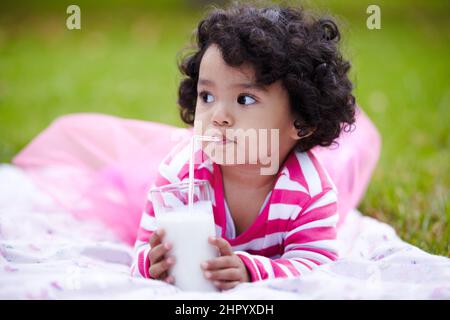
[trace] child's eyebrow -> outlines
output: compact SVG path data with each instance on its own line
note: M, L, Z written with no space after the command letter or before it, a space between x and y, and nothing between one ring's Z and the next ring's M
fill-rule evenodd
M267 88L264 87L264 86L254 83L241 83L237 84L234 84L233 87L243 88L248 89L253 89L265 92L267 92ZM207 79L202 79L200 78L198 82L199 85L204 85L209 86L207 85L214 87L215 85L216 84L212 81Z
M201 79L201 77L198 82L199 85L204 85L209 86L207 85L211 86L215 86L213 81L205 79Z
M267 92L267 90L264 86L254 83L243 83L234 85L235 87L246 88L244 89L250 88L248 89L253 89L265 92Z

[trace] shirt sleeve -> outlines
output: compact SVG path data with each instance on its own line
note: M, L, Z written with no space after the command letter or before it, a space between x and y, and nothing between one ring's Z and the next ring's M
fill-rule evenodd
M149 242L149 240L153 234L156 230L157 226L153 208L152 204L149 199L147 205L143 213L137 235L137 237L134 248L134 257L133 262L131 268L131 275L135 277L150 278L149 269L150 265L149 254L151 248Z
M251 282L262 280L277 278L286 278L297 277L309 272L320 265L334 261L338 258L337 242L336 237L336 227L338 219L337 204L337 197L336 193L332 188L324 191L309 200L296 217L292 217L288 225L284 239L284 252L279 259L273 259L258 255L252 255L244 251L238 251L234 252L242 259L251 277Z

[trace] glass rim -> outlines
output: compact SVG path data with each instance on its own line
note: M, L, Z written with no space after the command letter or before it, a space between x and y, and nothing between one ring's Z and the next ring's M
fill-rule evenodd
M189 189L189 181L179 181L181 182L177 182L165 185L158 187L154 187L150 189L149 194L153 193L164 192L169 192L173 190L180 190ZM193 183L194 187L200 185L206 185L210 182L207 180L201 180L195 179Z

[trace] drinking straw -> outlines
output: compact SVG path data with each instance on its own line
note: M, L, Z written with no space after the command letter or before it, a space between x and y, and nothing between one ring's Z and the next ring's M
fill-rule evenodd
M193 199L194 177L194 153L197 141L219 141L222 139L219 137L208 136L198 135L193 135L191 139L190 145L190 149L189 172L189 178L188 201L188 208L189 214L191 214L193 209Z

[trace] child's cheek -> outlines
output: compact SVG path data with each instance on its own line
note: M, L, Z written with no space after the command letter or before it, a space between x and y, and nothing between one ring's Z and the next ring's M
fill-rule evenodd
M205 126L205 122L202 118L202 117L201 113L195 115L194 124L194 134L197 135L204 135L206 130L207 126Z

